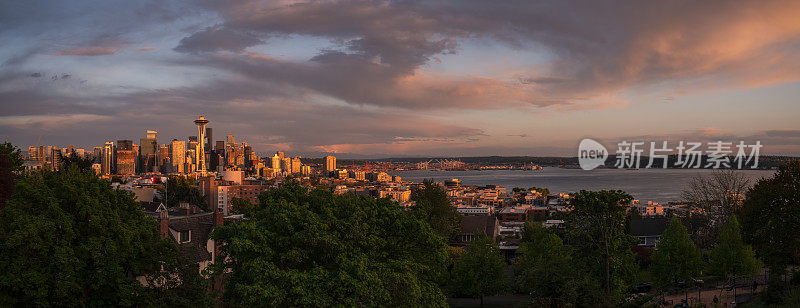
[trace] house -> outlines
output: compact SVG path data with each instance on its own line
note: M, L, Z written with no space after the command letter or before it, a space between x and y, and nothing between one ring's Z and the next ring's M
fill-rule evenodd
M654 247L660 239L661 235L668 226L669 222L669 219L662 217L657 217L653 218L631 219L630 226L631 235L640 240L639 246Z
M496 217L492 216L463 216L461 222L461 231L452 244L455 246L465 246L472 242L476 235L480 233L484 233L489 237L493 239L497 239L499 235L500 227L499 223Z

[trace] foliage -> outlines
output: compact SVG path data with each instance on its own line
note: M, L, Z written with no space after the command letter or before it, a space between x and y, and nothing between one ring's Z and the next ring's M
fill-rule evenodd
M632 200L631 196L621 191L607 191L582 191L573 195L570 203L573 208L570 214L566 218L565 222L568 234L567 239L574 252L573 257L578 263L579 269L600 282L600 288L603 292L602 297L595 294L590 297L601 298L605 303L594 303L605 305L615 305L623 301L626 294L630 289L638 270L635 259L630 247L636 242L634 238L624 232L625 228L625 206Z
M164 188L159 189L162 195L166 195L164 203L169 207L173 207L178 206L181 202L186 202L190 204L195 205L207 211L210 210L207 200L201 193L195 181L191 178L180 176L172 176L167 181Z
M677 285L679 281L688 281L692 278L700 274L704 264L699 250L692 241L689 236L686 229L678 219L673 217L668 227L663 233L660 240L657 245L656 250L652 257L653 262L651 269L658 282L663 286Z
M201 306L210 302L208 295L197 290L205 290L195 264L194 271L186 271L187 266L174 252L178 249L172 241L160 239L156 221L143 213L130 192L113 189L108 182L72 166L59 172L32 173L17 180L13 197L0 212L0 305L45 306L127 306L169 303ZM146 288L133 277L163 276L163 286Z
M438 285L445 279L448 254L444 240L435 234L428 224L400 208L397 204L387 199L378 199L350 194L335 195L329 190L317 189L309 191L294 180L288 180L281 188L262 193L259 197L259 204L250 207L245 214L248 219L238 223L218 227L211 237L222 244L220 250L225 261L214 265L213 274L225 276L226 288L223 298L229 305L260 306L416 306L420 305L445 306L444 296Z
M19 171L21 171L23 167L23 161L20 150L15 147L10 143L7 142L0 144L0 208L4 207L5 203L11 198L14 188L14 183Z
M547 188L534 187L536 186L532 187L531 186L530 190L539 192L540 193L545 197L547 197L550 193L549 189Z
M691 179L689 183L689 188L682 192L682 196L685 201L695 204L699 206L706 211L713 221L719 223L724 223L729 216L737 213L742 201L742 197L747 191L751 185L749 179L742 172L733 170L715 170L708 176L698 176Z
M757 274L761 267L761 262L755 258L755 254L751 247L745 244L742 239L740 226L736 217L734 215L728 219L728 223L721 229L717 242L710 255L710 268L713 273L727 277L730 275L750 275Z
M92 159L80 157L76 155L73 155L69 157L64 157L63 160L62 169L67 169L71 165L75 165L79 169L86 171L93 172L92 167L94 162Z
M800 225L800 171L800 161L794 161L780 167L772 178L760 179L747 194L741 213L742 227L747 241L752 244L758 255L766 264L770 266L773 273L779 274L784 272L786 267L800 251Z
M412 208L412 212L423 220L429 223L437 235L444 237L446 239L451 239L459 234L461 226L461 217L453 206L450 205L450 200L443 188L430 180L424 180L421 188L413 190L410 199L416 203Z
M556 306L574 302L577 296L579 283L577 281L579 274L573 265L573 261L568 248L563 244L561 239L548 228L538 223L527 222L525 226L524 234L519 249L517 250L518 260L514 270L517 283L520 289L530 294L534 303L543 305Z
M455 261L452 272L452 282L455 294L477 298L481 298L488 296L499 294L505 290L507 286L507 279L505 273L506 264L498 246L493 240L483 233L478 233L475 238L466 248L464 253Z

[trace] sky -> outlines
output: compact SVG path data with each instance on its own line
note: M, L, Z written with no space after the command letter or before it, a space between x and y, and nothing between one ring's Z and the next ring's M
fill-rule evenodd
M24 148L35 143L89 148L120 139L140 140L148 129L158 131L160 144L198 134L192 122L201 114L210 120L216 141L231 133L263 154L282 149L291 155L318 156L331 152L344 157L529 155L534 156L575 156L580 139L593 138L612 147L619 141L671 142L761 141L763 154L800 156L800 2L796 1L424 1L256 1L248 0L154 1L77 0L73 1L4 1L0 5L0 139Z

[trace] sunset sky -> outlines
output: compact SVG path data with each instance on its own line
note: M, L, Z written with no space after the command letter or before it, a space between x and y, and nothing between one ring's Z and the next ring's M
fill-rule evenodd
M306 2L284 1L4 1L0 6L0 137L26 149L41 137L41 144L93 147L109 140L143 138L146 130L158 130L160 143L197 134L192 122L201 113L210 119L216 141L230 133L252 145L261 154L281 149L293 155L317 156L324 152L373 156L575 155L579 140L589 137L605 141L761 141L767 154L800 155L800 1L621 1L613 5L590 1L344 1Z

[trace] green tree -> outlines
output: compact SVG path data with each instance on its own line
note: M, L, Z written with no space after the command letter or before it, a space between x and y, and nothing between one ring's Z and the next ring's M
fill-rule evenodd
M156 220L144 214L130 192L113 189L108 182L74 166L61 171L34 173L22 177L17 181L13 196L0 212L0 305L41 306L128 306L170 303L200 306L210 303L210 297L203 291L205 287L195 264L192 272L176 253L178 249L174 242L160 239ZM142 277L150 281L160 281L158 285L143 286L135 277Z
M424 180L421 188L413 190L410 199L416 203L412 208L412 212L419 217L427 222L433 228L437 235L444 237L446 239L451 239L460 233L461 226L461 217L456 210L451 204L446 192L441 186L429 180Z
M652 257L651 271L658 282L661 286L673 286L682 281L687 282L694 277L698 276L704 266L701 253L689 236L686 229L683 225L677 218L673 217L670 221L668 228L664 231Z
M497 244L485 234L479 233L471 243L466 248L464 253L455 261L452 272L451 277L455 293L476 298L480 298L482 307L484 297L499 294L506 290L508 281L505 272L506 263Z
M526 222L524 232L519 249L517 250L518 262L515 266L514 271L517 283L520 289L531 294L532 299L537 304L552 306L562 306L569 303L574 303L577 295L579 274L575 270L569 248L563 244L562 240L548 228L538 223Z
M0 208L4 207L7 200L11 198L14 188L14 181L19 175L18 173L23 170L23 161L20 150L13 146L11 143L6 142L1 144L0 145Z
M582 191L573 195L570 200L571 212L566 218L566 222L569 244L574 250L574 257L583 268L579 268L601 282L601 288L604 294L601 298L606 303L594 303L606 305L615 305L621 302L631 286L638 271L634 256L629 247L637 241L625 232L625 205L630 204L631 196L621 191L603 191Z
M800 161L793 161L780 167L773 177L759 180L747 194L741 213L742 227L747 241L752 244L759 257L770 267L774 277L780 276L800 251L800 222L800 168Z
M202 209L206 210L210 210L207 200L201 193L195 181L191 178L180 176L172 176L167 181L164 188L158 188L162 196L166 196L164 201L168 207L173 207L178 206L181 202L186 202L193 205L196 205Z
M745 244L742 239L740 226L738 220L735 216L731 216L728 220L728 222L720 231L717 242L710 254L710 268L712 272L727 277L731 275L753 275L758 273L761 267L761 262L755 258L755 254L751 246Z
M441 237L437 236L426 222L407 212L389 199L378 199L350 194L334 195L330 190L318 189L310 191L293 180L288 180L281 188L262 193L259 197L259 203L246 209L244 222L218 227L211 236L221 244L222 261L213 267L214 275L224 275L226 283L223 299L230 305L255 306L310 306L314 307L345 306L446 306L444 295L439 287L446 277L446 265L449 258L445 243Z

